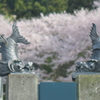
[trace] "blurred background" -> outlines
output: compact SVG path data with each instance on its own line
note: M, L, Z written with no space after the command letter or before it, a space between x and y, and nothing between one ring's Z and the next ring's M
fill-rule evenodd
M72 81L71 76L72 72L75 71L75 63L79 61L84 61L89 60L89 59L91 55L91 41L89 36L92 25L94 22L97 26L97 31L100 36L100 1L98 0L0 0L0 34L5 34L6 37L10 36L12 32L12 25L14 21L16 21L20 34L27 38L31 43L32 44L28 45L19 44L18 48L19 52L19 56L22 61L27 62L32 61L35 68L35 72L39 75L39 80L42 82L70 82Z

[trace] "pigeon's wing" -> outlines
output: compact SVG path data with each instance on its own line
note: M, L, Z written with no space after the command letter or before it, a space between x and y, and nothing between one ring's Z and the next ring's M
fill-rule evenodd
M93 25L91 29L90 36L93 44L94 44L99 41L98 40L99 37L96 31L96 26L93 22Z
M16 23L14 23L12 27L12 29L13 31L11 36L9 37L12 38L16 43L20 43L29 44L31 43L27 41L24 37L19 34L19 31L17 25L16 27Z

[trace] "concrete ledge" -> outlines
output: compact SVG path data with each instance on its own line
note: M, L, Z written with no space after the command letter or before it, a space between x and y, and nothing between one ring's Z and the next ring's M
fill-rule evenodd
M6 94L6 100L38 100L38 78L35 74L21 73L13 73L9 75L7 79L7 83L6 92L7 96Z
M85 75L85 72L84 75L78 75L76 79L77 87L77 95L78 99L76 100L100 100L100 75L99 74L95 74Z

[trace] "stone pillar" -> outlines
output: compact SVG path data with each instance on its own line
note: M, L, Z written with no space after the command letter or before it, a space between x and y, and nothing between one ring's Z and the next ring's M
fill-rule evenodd
M0 100L3 100L3 86L2 81L2 77L0 77Z
M77 87L77 95L78 99L76 100L100 100L100 74L86 74L86 76L84 72L84 75L78 75L76 79Z
M38 100L38 79L37 75L33 74L25 73L13 73L9 75L7 79L6 95L6 100Z

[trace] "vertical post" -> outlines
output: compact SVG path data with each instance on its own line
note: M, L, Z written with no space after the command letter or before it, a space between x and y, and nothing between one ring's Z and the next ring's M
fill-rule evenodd
M38 79L37 75L28 73L13 73L9 75L7 79L6 95L6 100L38 100Z
M0 100L3 100L3 86L2 81L2 77L0 77Z
M76 78L77 88L77 95L78 99L76 100L100 100L100 75L92 74L94 75L87 75L83 74L85 75L80 75Z

